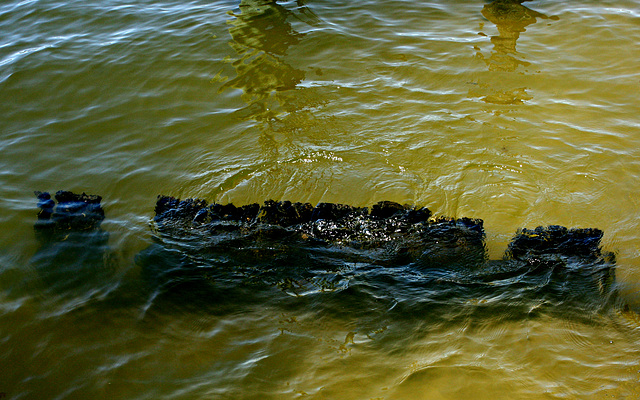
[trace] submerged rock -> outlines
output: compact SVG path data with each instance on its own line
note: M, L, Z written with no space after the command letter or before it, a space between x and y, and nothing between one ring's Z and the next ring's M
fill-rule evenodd
M160 243L184 255L181 267L168 269L174 273L184 268L206 270L211 283L235 282L241 285L274 285L293 295L318 292L354 291L365 281L368 293L375 286L380 290L415 294L416 298L406 300L411 303L429 303L431 307L461 300L475 301L484 297L520 305L529 313L543 303L551 307L572 302L598 310L607 302L615 279L615 259L612 254L601 252L600 243L603 233L597 229L570 229L554 226L518 230L501 260L487 260L482 219L433 217L430 210L387 201L378 203L370 208L328 203L312 204L271 201L240 207L207 203L201 200L184 200L159 196L154 221L158 224Z
M209 204L202 200L180 200L172 197L158 196L155 220L161 235L175 238L189 238L200 241L192 250L235 252L250 248L255 251L245 253L261 254L279 249L285 253L294 249L305 249L309 251L332 247L331 254L341 253L346 259L365 262L394 263L422 260L426 263L448 259L453 263L464 251L466 262L483 263L485 258L483 220L464 218L458 219L432 218L430 210L386 201L375 204L371 209L331 203L321 203L314 207L310 204L268 200L261 206L255 204L239 207L232 205Z
M604 234L602 230L591 228L578 228L570 229L560 226L552 225L547 227L538 227L534 229L519 229L506 250L504 259L507 265L522 265L527 269L526 274L530 276L536 276L538 281L545 281L545 293L549 297L561 299L563 303L573 302L584 305L591 299L615 297L615 257L613 253L601 251L600 242Z
M546 227L538 227L532 230L528 229L520 229L510 243L507 250L507 256L515 259L519 259L535 257L552 254L566 256L574 256L588 259L601 257L600 242L604 234L601 230L592 228L586 229L569 229L561 226L553 225Z
M59 239L67 236L71 232L86 232L98 230L105 217L104 212L101 206L102 197L95 195L79 194L75 194L69 191L59 191L55 193L56 204L48 192L35 192L40 210L38 214L38 221L35 226L35 230L41 240L50 240Z
M262 205L210 204L203 200L159 196L155 206L156 242L135 257L149 295L149 306L160 301L221 308L225 305L275 303L282 305L285 299L309 299L322 302L322 309L339 313L349 309L357 313L377 313L381 319L388 311L425 318L466 318L470 314L491 313L520 318L542 311L580 317L607 309L615 297L615 257L599 248L603 232L597 229L570 229L554 226L518 230L500 260L487 260L483 223L481 219L433 217L429 209L384 201L369 208L329 203L312 204L268 200ZM108 235L99 226L105 216L98 196L58 191L55 204L48 193L36 193L40 210L35 228L42 245L33 262L49 281L95 282L104 266Z
M109 234L100 227L105 217L104 211L101 206L101 197L96 195L76 194L69 191L57 191L53 199L48 192L35 192L40 210L34 229L40 246L31 260L31 264L50 290L59 293L84 287L95 292L97 287L105 284L105 279L108 275L106 265Z

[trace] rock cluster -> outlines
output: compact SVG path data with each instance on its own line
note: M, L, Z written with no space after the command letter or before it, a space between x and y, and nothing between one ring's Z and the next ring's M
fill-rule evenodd
M431 307L473 302L506 299L510 307L521 307L524 313L536 304L562 305L577 304L579 310L602 307L615 293L615 257L600 248L603 232L598 229L569 229L557 225L518 230L500 260L488 260L483 223L481 219L434 217L429 209L382 201L369 208L329 203L312 204L268 200L262 205L210 204L203 200L159 196L155 205L156 243L135 257L144 277L157 293L180 293L178 299L188 293L198 299L210 298L230 300L246 287L278 287L290 295L315 290L321 292L356 292L372 301L377 298L376 291L395 291L408 304L428 303ZM36 193L40 210L35 230L44 243L37 257L44 272L50 274L50 262L65 264L70 259L83 261L92 266L98 265L107 249L107 235L99 226L105 216L97 196L61 191L56 193L57 206L48 193ZM71 268L84 268L79 261Z
M36 231L41 239L59 239L65 236L70 232L88 232L97 230L104 219L105 215L101 205L102 198L96 195L76 194L69 191L58 191L55 195L55 203L49 192L34 192L38 199L38 206L40 210L38 214L38 221L35 226Z

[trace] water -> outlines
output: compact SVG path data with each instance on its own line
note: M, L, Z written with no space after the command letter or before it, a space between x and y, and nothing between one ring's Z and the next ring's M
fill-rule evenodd
M181 398L447 399L464 398L637 398L640 387L638 316L618 308L592 317L591 322L548 315L510 320L501 315L429 318L373 311L341 302L342 312L329 312L331 305L310 301L306 307L283 307L274 299L221 312L214 307L170 306L145 313L137 255L152 243L151 217L158 193L243 204L274 198L316 203L322 201L368 206L383 199L426 206L439 215L484 218L489 257L498 260L517 228L553 224L603 229L603 248L616 253L618 286L624 301L637 311L640 259L637 184L640 174L640 126L637 103L640 30L637 1L527 2L521 4L472 0L452 2L306 0L268 4L256 0L200 2L42 1L7 0L0 7L0 316L0 393L7 398ZM59 291L42 280L31 260L39 246L32 231L36 213L34 191L62 189L101 194L107 216L102 228L109 232L108 271Z

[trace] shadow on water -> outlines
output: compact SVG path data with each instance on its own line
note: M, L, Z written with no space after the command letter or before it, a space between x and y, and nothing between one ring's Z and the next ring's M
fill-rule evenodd
M498 31L498 35L490 37L493 48L490 57L485 57L476 45L477 57L485 62L489 71L500 72L515 72L521 67L527 67L531 65L517 50L516 46L521 33L525 32L528 26L536 23L538 19L559 20L557 16L549 16L526 7L522 3L530 0L496 0L484 5L481 12L484 18L494 24ZM499 104L519 104L532 98L527 92L526 86L516 88L494 88L489 94L477 93L472 93L476 96L483 96L482 100L488 103Z

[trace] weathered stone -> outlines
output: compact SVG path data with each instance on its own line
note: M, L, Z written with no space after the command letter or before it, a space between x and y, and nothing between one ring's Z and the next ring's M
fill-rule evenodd
M553 225L546 227L538 227L532 230L528 229L520 229L510 243L507 250L507 255L512 258L519 259L547 254L555 254L567 256L589 257L598 257L601 255L600 250L600 242L603 236L603 232L598 229L569 229L561 226Z
M260 209L257 218L257 222L265 224L279 225L285 227L303 223L309 221L314 207L308 203L292 203L289 201L276 202L268 199Z
M554 226L518 230L501 260L487 260L483 222L479 219L432 217L430 210L391 202L380 202L368 208L329 203L312 204L268 200L262 205L209 204L203 200L158 196L156 206L157 242L135 257L153 298L167 293L173 300L226 302L235 301L260 301L280 290L291 296L301 296L305 293L331 293L341 307L347 302L370 304L382 294L398 312L438 318L439 313L451 313L451 307L464 307L471 312L500 312L506 306L519 317L541 310L575 310L574 316L603 309L615 296L615 257L599 248L603 232L597 229L570 229ZM108 235L99 227L104 215L99 196L57 192L57 206L49 194L37 192L39 211L36 229L42 245L32 261L45 280L85 285L95 279L104 263Z
M78 194L67 191L59 191L54 195L57 203L52 200L50 194L45 192L35 192L40 210L38 214L38 220L34 227L40 246L31 260L31 264L51 289L59 292L74 289L84 285L93 286L90 290L95 292L96 287L105 283L104 277L108 274L106 262L109 235L100 226L105 217L101 204L101 197L96 195Z
M46 192L35 192L38 199L38 206L40 210L38 214L38 221L35 226L36 231L41 239L46 240L52 239L56 236L64 236L71 231L93 231L99 228L100 224L104 219L104 212L101 206L101 197L95 195L77 194L67 191L58 191L55 196L57 204L52 200L50 194Z

